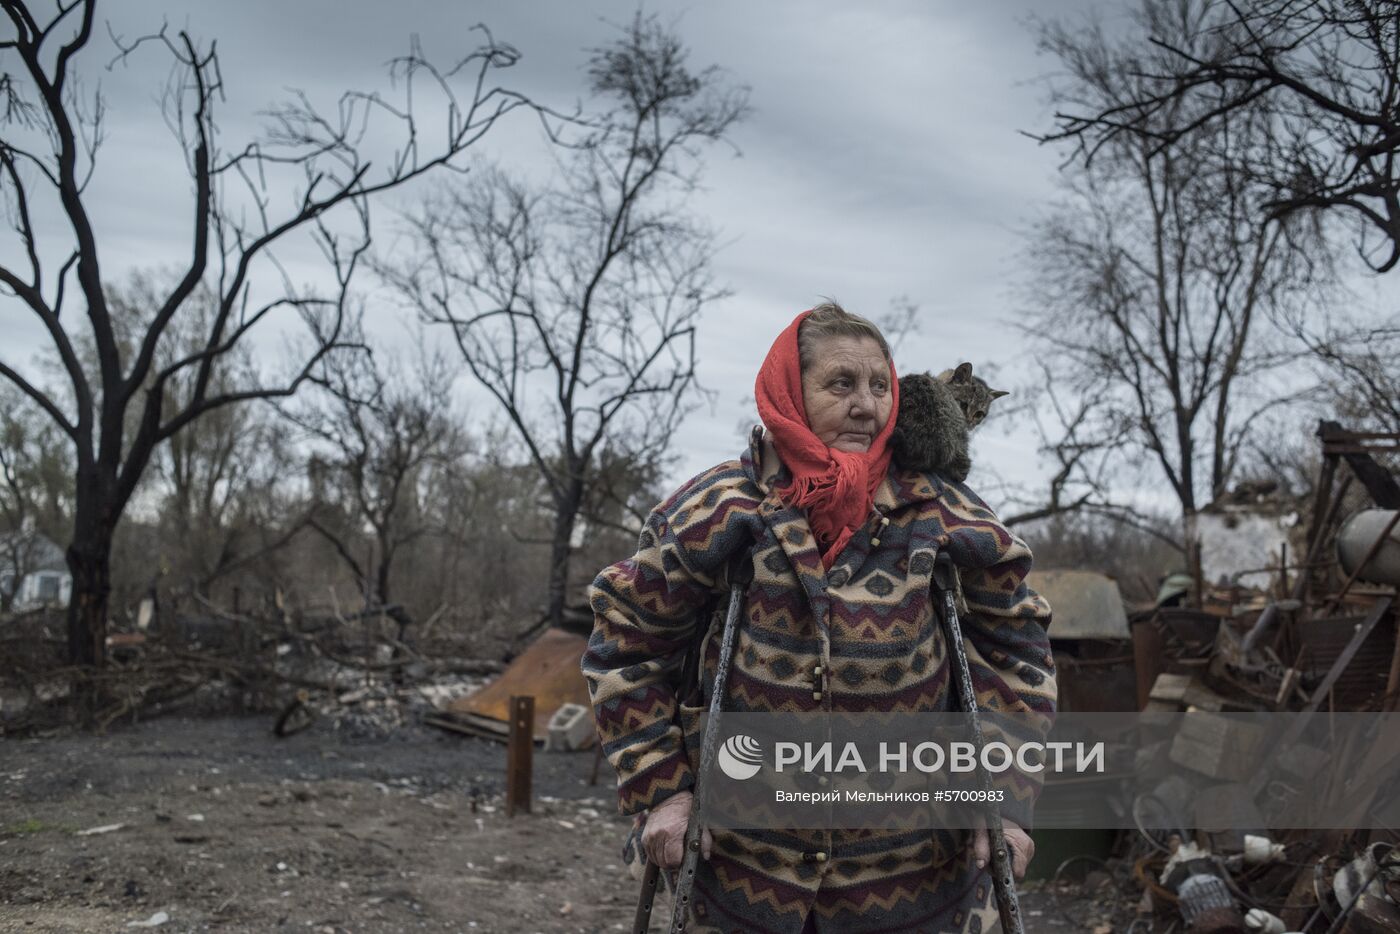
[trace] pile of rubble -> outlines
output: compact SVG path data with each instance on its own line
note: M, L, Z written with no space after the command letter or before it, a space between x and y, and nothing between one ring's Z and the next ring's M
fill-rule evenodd
M267 713L275 716L275 732L285 736L318 720L354 735L384 735L436 711L458 698L472 694L504 667L497 661L455 657L438 646L408 645L404 640L403 612L397 607L377 607L346 616L340 612L257 616L222 609L206 602L198 615L181 614L156 624L144 608L137 626L108 634L108 664L100 668L76 668L62 664L61 620L53 613L27 615L11 626L27 653L0 653L0 735L42 732L85 718L101 730L121 720L134 721L175 711L190 713ZM88 716L74 700L82 692L98 698L98 708Z
M1139 711L1195 714L1171 741L1171 760L1222 783L1239 782L1263 751L1251 745L1249 723L1229 719L1232 713L1287 713L1291 717L1282 745L1338 715L1369 713L1372 741L1351 743L1324 762L1299 762L1239 786L1247 813L1234 812L1229 827L1254 826L1254 832L1161 831L1151 820L1142 820L1128 847L1142 901L1133 928L1140 931L1265 932L1272 934L1400 931L1400 833L1400 796L1400 716L1385 718L1400 709L1400 642L1397 638L1397 587L1400 583L1400 483L1371 455L1400 450L1400 436L1353 433L1322 423L1323 468L1303 539L1278 551L1257 586L1209 586L1197 599L1187 587L1167 587L1157 606L1136 616L1132 626ZM1330 804L1326 824L1277 823L1274 827L1335 827L1270 831L1269 817L1318 804L1298 797L1320 795ZM1139 775L1155 767L1140 751ZM1161 804L1145 794L1132 807Z
M1260 932L1266 934L1319 931L1364 933L1400 931L1400 851L1390 842L1374 842L1357 851L1349 860L1334 853L1318 856L1317 850L1341 841L1303 837L1280 843L1268 837L1246 834L1241 848L1227 854L1212 852L1208 847L1173 836L1159 858L1138 861L1135 872L1143 889L1141 925L1152 931L1151 918L1166 918L1192 932Z

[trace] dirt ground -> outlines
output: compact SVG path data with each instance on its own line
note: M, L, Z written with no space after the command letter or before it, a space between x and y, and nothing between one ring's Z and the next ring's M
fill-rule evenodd
M536 752L534 813L506 819L501 798L504 746L409 724L386 734L354 734L322 723L286 740L272 738L269 717L166 718L97 735L76 734L39 739L0 739L0 932L132 932L150 925L159 932L304 930L321 934L408 931L498 932L607 932L629 929L637 893L618 853L629 822L616 814L607 765L597 787L587 784L593 755ZM1032 885L1022 896L1028 931L1112 931L1099 898L1051 893ZM658 906L652 929L664 929L663 906Z

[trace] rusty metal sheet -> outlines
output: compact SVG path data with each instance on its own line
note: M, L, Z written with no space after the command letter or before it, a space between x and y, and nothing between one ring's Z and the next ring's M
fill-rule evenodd
M1390 620L1383 619L1365 640L1332 689L1337 710L1357 710L1384 692L1395 646L1395 627ZM1306 649L1305 672L1315 684L1325 676L1351 639L1360 617L1301 620L1296 625L1296 636L1300 651Z
M1168 650L1181 650L1198 655L1213 650L1222 618L1216 615L1187 607L1160 607L1155 612L1155 619L1161 624Z
M1082 570L1035 570L1027 578L1027 585L1044 596L1050 603L1053 613L1049 634L1052 641L1067 639L1131 639L1131 634L1119 587L1113 579L1099 572Z
M565 703L577 703L587 707L591 705L586 683L580 669L580 661L587 644L585 637L556 628L549 628L509 665L496 679L472 694L451 703L447 709L450 714L473 715L501 722L503 731L510 721L509 700L512 695L527 695L535 697L534 735L537 740L547 738L549 720L556 710Z
M1105 659L1082 659L1058 650L1054 653L1057 672L1058 708L1061 712L1136 712L1139 708L1137 702L1137 676L1133 656L1129 655Z

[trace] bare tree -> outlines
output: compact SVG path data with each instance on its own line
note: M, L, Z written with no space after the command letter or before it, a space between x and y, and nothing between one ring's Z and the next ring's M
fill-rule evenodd
M1171 518L1144 516L1130 523L1089 510L1055 515L1027 530L1018 530L1032 548L1038 568L1096 569L1113 578L1118 584L1126 603L1139 605L1154 601L1163 577L1181 569L1182 552L1174 541L1176 524Z
M129 42L115 39L119 61L152 51L169 58L173 74L164 99L164 115L185 158L191 188L190 257L173 288L145 313L132 352L123 354L103 286L105 249L92 220L90 187L103 134L105 101L82 90L78 62L91 54L96 0L75 0L53 7L0 0L8 30L0 40L4 105L0 110L0 167L13 242L0 268L0 281L13 309L25 309L39 318L67 374L67 393L48 392L9 361L0 361L0 373L34 401L72 442L76 467L75 517L67 557L75 581L68 626L69 655L75 664L103 662L113 532L159 445L210 412L250 400L290 395L309 377L324 354L340 345L347 287L369 242L368 200L453 160L524 99L488 84L494 72L516 61L516 52L491 40L447 72L436 71L416 50L392 63L401 101L356 91L343 95L333 116L322 116L304 95L274 109L266 138L229 148L216 131L215 107L223 100L223 73L213 46L166 30ZM220 390L214 377L223 360L263 322L300 318L313 338L313 349L284 379ZM217 309L197 350L157 367L159 345L202 281L210 283ZM291 284L272 252L300 236L315 243L325 261L329 289L298 289ZM443 96L442 124L431 135L414 103L430 92ZM86 329L97 352L96 367L86 367L75 352L75 335ZM376 168L367 159L368 146L396 146ZM167 390L173 380L188 375L188 391L176 401ZM454 76L469 83L470 96L458 101L452 90ZM51 209L62 223L39 221ZM80 311L64 307L76 295Z
M1113 523L1179 552L1186 551L1178 525L1163 520L1160 510L1124 499L1121 487L1124 463L1133 460L1133 432L1105 412L1105 399L1113 397L1113 380L1101 374L1099 380L1081 377L1066 382L1063 365L1053 365L1041 359L1039 385L1028 384L1022 396L1029 400L1000 413L1002 418L1013 417L1018 423L1033 422L1040 454L1051 461L1054 469L1043 488L1030 489L1002 483L1000 493L1007 504L1002 520L1006 525L1101 530Z
M609 529L622 534L632 541L640 534L650 509L666 495L661 487L666 462L660 459L638 460L605 446L598 454L593 482L586 491L579 514L593 529Z
M287 410L288 417L307 432L313 445L309 466L313 501L306 522L329 543L361 585L366 600L373 606L390 605L394 566L403 549L432 531L431 509L423 503L431 482L430 472L450 464L464 455L463 437L450 405L451 375L441 358L424 353L416 367L381 361L366 349L342 348L323 356L311 378L320 391ZM367 533L372 547L368 555L357 551ZM358 313L349 333L359 337L362 327Z
M1067 167L1061 205L1036 228L1031 249L1037 330L1056 385L1094 404L1073 417L1070 455L1108 445L1129 456L1139 452L1168 484L1183 517L1183 538L1193 561L1195 515L1202 506L1221 495L1238 466L1241 449L1260 419L1300 391L1282 336L1270 328L1270 315L1299 298L1315 271L1309 250L1315 241L1298 230L1305 218L1271 221L1258 208L1248 176L1230 154L1251 149L1261 128L1246 111L1213 122L1210 136L1198 134L1163 149L1148 135L1123 134L1106 140L1091 163ZM1044 46L1057 55L1069 74L1057 97L1102 109L1149 93L1158 80L1147 76L1133 49L1118 47L1097 29L1077 33L1052 24L1041 33ZM1194 49L1210 38L1198 31L1197 5L1146 0L1142 16L1179 48ZM1178 112L1169 104L1157 117L1170 126Z
M909 335L919 333L919 306L906 294L894 297L890 301L890 308L886 313L876 318L876 322L887 341L893 354L897 356L902 345Z
M1031 498L1012 494L1011 501L1018 510L1003 516L1003 522L1012 525L1035 522L1063 514L1110 507L1112 463L1126 440L1121 436L1105 435L1091 429L1098 428L1100 395L1081 383L1071 395L1061 384L1056 369L1041 361L1041 381L1033 401L1020 405L1018 414L1032 419L1036 427L1040 452L1054 459L1055 471L1048 481L1045 495Z
M519 621L538 610L538 582L548 574L547 553L539 547L538 540L548 543L553 507L539 469L525 457L512 429L489 420L473 433L472 453L437 473L430 504L439 547L432 567L442 602L457 606L473 639L484 637L498 643L485 649L491 653L510 646L520 630Z
M1395 364L1400 357L1400 316L1393 313L1384 320L1368 323L1329 320L1328 316L1295 316L1288 322L1291 330L1307 349L1320 372L1326 404L1325 416L1340 420L1354 430L1400 431L1400 368Z
M161 496L160 528L176 591L211 598L213 587L289 543L305 527L304 518L285 509L291 498L284 488L295 461L286 427L266 408L255 403L218 409L176 434L158 450L155 465Z
M277 489L289 471L286 431L270 408L256 402L218 407L193 421L155 448L139 495L158 505L161 571L176 599L193 594L208 598L213 584L289 541L299 524L281 509ZM133 272L124 285L105 288L116 344L125 358L135 351L152 307L158 307L173 285L172 276L149 270ZM168 366L202 349L219 306L207 284L199 283L186 300L183 312L172 320L157 348L149 381ZM209 374L209 393L219 396L260 382L249 347L233 347ZM197 371L189 369L173 374L163 385L165 407L174 410L191 394ZM86 373L99 370L99 353L87 334L74 337L75 351ZM61 361L53 359L48 366L57 380L66 376ZM140 412L128 412L128 432Z
M478 173L463 186L439 191L409 219L409 235L420 260L381 263L382 274L425 319L448 327L470 372L503 409L547 486L554 508L547 618L562 621L575 523L597 474L598 457L605 448L633 463L647 464L664 451L695 390L694 334L697 318L705 305L724 294L711 281L714 236L684 214L680 200L695 187L703 146L722 140L746 111L746 92L725 89L716 69L692 70L681 42L652 19L638 15L617 42L593 52L588 68L590 87L603 108L593 116L588 133L561 152L557 183L539 189L499 171Z
M1246 112L1265 116L1262 133L1247 146L1220 155L1237 161L1247 178L1262 189L1257 210L1269 218L1309 209L1337 209L1359 220L1358 250L1375 271L1386 272L1400 263L1400 35L1400 6L1393 0L1194 0L1161 5L1146 19L1131 84L1109 99L1067 100L1056 115L1057 129L1037 137L1044 141L1072 140L1087 161L1135 136L1154 152L1218 142L1220 126ZM1192 30L1185 41L1178 27L1183 18Z

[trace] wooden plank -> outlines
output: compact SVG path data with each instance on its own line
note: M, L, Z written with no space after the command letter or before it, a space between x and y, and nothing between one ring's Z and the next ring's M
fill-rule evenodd
M1285 673L1274 701L1274 709L1282 709L1293 692L1301 677L1302 671L1300 667L1291 667Z
M1149 693L1149 699L1171 703L1181 703L1193 679L1191 675L1163 673L1158 675Z
M1249 775L1263 739L1263 731L1257 726L1240 718L1201 712L1185 716L1177 734L1173 739L1169 757L1173 762L1214 778L1237 781Z
M1182 701L1188 708L1217 712L1223 710L1228 701L1197 679L1192 678L1182 695Z
M474 718L461 715L429 715L422 718L425 724L458 733L505 743L507 739L506 725L486 718Z

